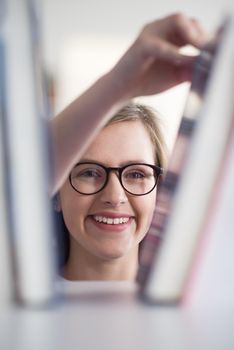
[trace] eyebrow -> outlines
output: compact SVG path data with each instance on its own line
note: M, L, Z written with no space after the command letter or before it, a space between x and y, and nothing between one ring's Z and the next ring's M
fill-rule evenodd
M107 164L100 161L94 160L95 159L82 158L76 165L80 163L86 163L84 162L90 163L94 163L102 165L106 167L111 166ZM122 166L120 167L130 164L143 163L147 163L149 162L142 159L135 159L133 160L122 162L117 166Z

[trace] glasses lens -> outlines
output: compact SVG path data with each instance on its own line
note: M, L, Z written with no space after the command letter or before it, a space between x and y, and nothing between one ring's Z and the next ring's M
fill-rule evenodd
M122 174L122 183L126 190L131 193L136 195L140 195L145 194L151 191L155 186L157 179L155 175L154 170L153 168L147 165L139 164L133 164L125 168Z
M91 194L96 192L100 190L103 186L106 180L106 173L104 169L100 166L96 164L88 163L84 164L79 164L74 167L71 173L70 177L72 186L79 192L85 194Z

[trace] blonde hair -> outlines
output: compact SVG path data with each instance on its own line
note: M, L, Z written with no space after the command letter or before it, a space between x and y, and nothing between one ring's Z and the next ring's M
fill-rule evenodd
M155 150L155 164L163 168L165 168L167 164L168 153L164 137L161 128L161 122L157 112L151 107L141 104L133 102L130 102L122 108L107 122L106 126L119 122L139 121L143 124L147 131L149 135Z

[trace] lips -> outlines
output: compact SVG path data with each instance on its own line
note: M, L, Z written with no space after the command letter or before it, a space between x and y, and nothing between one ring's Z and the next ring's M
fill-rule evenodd
M95 215L90 215L90 217L97 227L104 229L118 230L119 231L126 229L130 224L132 220L130 220L134 217L129 215L130 214L120 213L116 213L101 212L97 213L93 214Z

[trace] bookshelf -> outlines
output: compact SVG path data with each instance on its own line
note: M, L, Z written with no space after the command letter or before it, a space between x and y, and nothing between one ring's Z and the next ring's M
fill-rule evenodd
M115 350L119 349L172 350L176 349L185 350L232 350L234 346L233 326L234 322L234 300L229 300L226 304L208 305L202 308L176 307L150 307L138 299L135 285L124 282L67 282L65 285L67 300L45 310L14 308L0 315L0 348L10 350L16 349L20 350L39 349L47 350L56 349L63 350L67 349L72 350L78 348L82 350L91 349Z
M225 228L217 222L216 233L213 238L206 268L199 282L199 288L194 290L193 296L180 306L152 306L144 302L139 298L137 285L129 282L67 282L59 280L57 284L58 289L56 299L52 304L42 307L22 307L13 302L5 307L0 306L0 350L18 350L85 349L125 349L168 350L173 349L188 350L234 350L233 326L234 322L234 272L233 237L234 217L231 210L226 210L224 205L223 210L225 217ZM39 273L35 274L34 268L32 275L36 275L39 292L44 280L45 295L30 294L30 300L39 301L53 297L54 289L51 283L53 272L48 269L50 262L48 257L46 268L38 271L44 276L40 279ZM12 0L7 2L12 6L17 3L22 5L24 1ZM233 196L230 196L227 204L229 208L233 208ZM2 285L4 282L4 270L0 276ZM230 194L233 189L233 181L230 180ZM37 114L32 105L32 114ZM34 86L30 80L28 87ZM46 270L49 276L43 275ZM16 17L20 18L20 10ZM42 266L40 260L37 266ZM233 166L231 174L233 180Z

